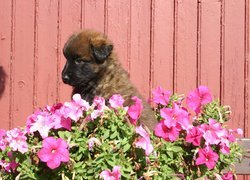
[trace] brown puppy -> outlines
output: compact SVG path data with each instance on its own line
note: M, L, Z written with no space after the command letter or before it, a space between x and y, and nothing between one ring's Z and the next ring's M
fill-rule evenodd
M144 108L139 122L145 124L148 128L152 130L155 126L157 122L153 112L150 107L142 97L137 90L132 84L130 80L127 72L121 67L113 50L113 46L111 41L104 35L98 32L93 31L89 30L84 30L80 32L71 36L65 44L63 51L64 55L67 60L64 68L62 72L62 76L63 82L72 86L73 86L73 94L77 93L81 94L82 98L90 102L92 102L95 96L99 96L103 97L107 100L114 94L121 94L125 100L124 106L132 105L134 103L130 97L137 96L142 99Z

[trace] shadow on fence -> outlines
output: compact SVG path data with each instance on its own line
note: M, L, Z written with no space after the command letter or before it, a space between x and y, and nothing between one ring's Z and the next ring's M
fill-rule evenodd
M0 99L1 99L3 94L5 90L6 78L7 76L2 66L0 66Z

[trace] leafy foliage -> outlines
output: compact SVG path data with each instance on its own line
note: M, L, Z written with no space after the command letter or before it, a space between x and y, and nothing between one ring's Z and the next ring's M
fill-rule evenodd
M221 106L218 100L212 101L205 87L200 87L188 95L188 100L186 104L191 111L189 111L183 106L185 98L176 94L171 95L169 91L165 91L161 87L154 91L153 100L155 103L154 111L157 119L160 121L156 128L154 133L149 131L145 126L139 130L139 125L134 125L128 112L129 107L123 107L121 104L121 97L117 98L120 102L116 104L115 100L112 101L112 107L107 107L101 98L97 98L91 106L77 95L75 95L72 101L40 109L28 118L27 124L24 130L18 129L14 132L24 132L27 140L22 140L16 141L14 136L9 137L10 131L0 130L0 166L1 170L0 179L48 179L52 177L55 179L95 179L111 177L117 177L114 179L178 179L181 177L188 179L205 178L214 179L217 177L225 178L223 172L228 171L227 177L233 177L234 170L232 164L241 159L242 155L242 151L235 140L234 134L241 134L241 130L227 130L223 124L230 118L230 112L228 106ZM61 162L59 167L52 169L44 162L39 158L38 153L44 147L42 142L48 137L61 138L67 143L67 147L70 157L69 162ZM218 155L218 159L215 158L211 160L215 164L211 169L207 164L202 162L201 152L209 147L213 153ZM192 128L197 128L200 134L197 140L197 137L192 136ZM23 146L22 153L18 148L21 141ZM175 138L167 138L173 134L170 132L176 132ZM48 130L47 134L41 133L43 128ZM112 171L113 167L119 167L116 173ZM153 151L147 149L153 145ZM207 155L204 161L210 161ZM209 134L213 141L207 139ZM199 158L202 164L196 163ZM150 152L147 156L144 151ZM56 149L49 152L53 154ZM107 176L100 176L101 173ZM142 109L138 109L138 113ZM32 127L40 127L37 129ZM194 138L197 142L193 142ZM13 146L10 145L15 142Z

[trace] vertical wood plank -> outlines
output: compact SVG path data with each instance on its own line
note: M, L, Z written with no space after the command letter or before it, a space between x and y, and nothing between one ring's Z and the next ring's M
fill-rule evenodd
M151 76L152 80L152 88L157 88L155 87L160 86L166 89L173 91L173 46L174 36L173 38L174 32L174 0L164 1L166 0L153 0L152 17L152 25L151 56L152 72Z
M22 1L14 0L14 19L15 23L14 28L14 41L13 64L13 72L14 90L13 94L9 95L13 98L12 104L13 102L13 123L11 124L11 128L21 126L23 126L25 122L28 115L32 112L33 108L33 69L34 35L34 9L35 5L33 0Z
M113 41L114 45L114 51L118 54L118 58L122 65L126 70L129 70L129 66L130 56L129 52L130 48L129 46L130 44L130 18L131 20L130 13L130 1L116 0L108 0L107 3L107 28L106 32L109 38Z
M82 27L89 29L93 29L104 33L105 20L106 16L105 11L105 0L83 0L82 9L82 17L83 23Z
M0 110L1 118L0 122L1 122L0 128L9 129L10 117L10 90L11 86L10 79L11 74L10 67L10 60L11 52L10 54L11 48L10 50L11 44L11 33L12 29L11 22L11 8L12 6L11 1L0 1L0 7L2 7L0 14L0 65Z
M201 37L201 59L200 68L201 66L200 75L200 80L199 84L208 86L215 98L220 98L220 42L220 31L221 5L221 1L215 0L202 0L201 3L201 33L200 31Z
M175 92L182 93L187 93L191 90L195 88L197 84L197 1L193 1L177 0L176 10L177 12L177 29L175 29L176 33L176 49L175 53L177 53L176 57L175 77L175 81L174 86Z
M149 97L149 93L150 89L149 85L150 81L150 14L151 4L150 0L138 0L136 1L131 1L131 18L131 32L131 60L129 70L130 68L130 75L132 82L134 82L144 97Z
M245 137L250 137L250 106L249 96L250 94L250 84L249 80L250 70L249 64L250 52L250 2L249 0L245 0L245 120L245 130L244 128L245 133ZM245 175L245 180L246 180L250 179L250 175Z
M60 76L59 81L59 101L62 102L69 101L71 98L71 94L72 90L71 86L67 85L63 83L61 77L61 73L66 62L66 60L62 52L63 47L70 35L80 30L81 26L82 19L81 14L81 0L69 0L65 1L62 1L61 7L61 17L59 33L61 35L58 37L60 41L58 54L59 60L59 74Z
M223 104L227 104L230 105L233 113L232 115L232 119L229 123L230 128L240 128L244 129L244 21L245 17L244 10L245 12L244 0L240 0L236 1L232 0L226 0L225 3L225 37L223 73Z
M245 117L245 125L246 123L245 130L245 135L246 137L250 137L250 103L249 95L250 97L250 83L249 79L250 73L249 61L250 55L250 1L248 0L246 0L245 11L245 72L246 70L245 79Z
M52 104L56 102L57 98L57 26L58 4L58 0L42 0L44 1L39 1L37 9L36 28L37 52L36 50L37 56L36 65L35 70L36 82L36 96L37 94L36 101L37 99L36 107L42 107L48 104Z
M249 64L250 52L250 2L249 0L245 0L245 35L244 33L245 39L245 105L244 103L245 109L245 120L244 118L245 123L245 127L244 131L245 133L245 137L250 137L250 109L249 105L250 101L249 102L250 88L250 84L249 80L250 70ZM250 175L245 175L245 180L246 180L250 179Z

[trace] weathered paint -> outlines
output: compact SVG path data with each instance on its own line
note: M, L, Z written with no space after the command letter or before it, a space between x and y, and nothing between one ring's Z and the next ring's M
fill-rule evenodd
M57 79L58 81L57 63L58 65L57 58L57 27L58 11L59 9L57 0L45 0L42 2L38 2L36 5L36 21L35 19L36 24L35 35L36 39L35 43L36 47L35 54L35 74L34 72L35 80L35 96L36 100L35 103L36 107L40 107L46 104L51 104L55 103L58 99L58 86Z
M10 127L11 119L12 119L11 114L10 102L11 98L10 93L11 95L11 90L12 86L11 81L12 76L11 69L11 62L10 60L11 56L11 52L12 28L11 30L12 24L12 20L11 22L12 14L12 6L11 1L0 1L0 7L4 7L0 12L0 65L0 79L2 83L0 85L1 89L0 100L0 114L1 128L7 129Z
M63 68L66 61L66 60L63 55L62 51L64 43L66 42L70 35L76 32L80 29L81 29L82 23L82 1L80 0L69 0L65 1L60 1L59 9L58 14L58 22L57 27L58 25L57 32L57 44L58 52L57 56L58 60L59 74L59 102L63 102L68 101L72 98L69 97L71 96L72 88L69 86L64 84L61 79L61 72Z
M11 56L10 60L12 65L11 72L11 88L12 88L10 96L11 100L11 113L12 115L10 120L11 124L10 128L22 126L26 120L27 115L33 110L33 103L34 91L33 87L35 83L33 77L35 73L33 64L34 62L34 16L35 18L34 10L35 4L33 0L22 1L14 0L13 1L12 31L13 35L12 34Z
M137 86L145 97L149 97L150 85L150 39L151 41L150 34L150 28L151 12L150 14L151 6L151 1L149 0L140 0L134 1L135 0L131 1L131 27L130 25L131 31L131 41L130 45L131 51L131 56L129 71L132 82L136 83Z
M130 42L130 28L126 28L129 27L131 22L130 23L131 18L130 17L131 13L130 8L130 1L114 0L108 0L107 3L107 11L106 20L107 22L106 33L110 39L112 39L115 46L114 47L116 48L114 48L118 56L121 63L126 70L129 70L129 58L130 46L129 48Z
M198 84L202 84L208 86L213 93L214 97L220 97L220 59L221 49L220 51L221 43L221 5L220 1L216 0L208 0L204 1L201 1L200 6L200 21L199 26L200 24L199 31L199 41L198 48L199 46L198 67ZM211 29L211 24L213 26Z
M149 97L151 89L160 85L167 89L186 94L200 84L208 85L216 99L221 97L223 103L231 105L233 113L233 119L229 124L231 128L242 127L245 131L245 135L249 137L250 131L248 118L249 114L249 77L250 73L249 62L249 0L167 0L48 0L22 1L13 0L9 1L0 1L0 39L0 65L6 73L5 88L0 100L1 128L9 128L24 125L26 118L35 108L60 101L70 100L71 88L61 82L61 71L65 63L65 59L62 54L62 50L64 43L70 35L82 28L96 29L108 35L114 43L115 49L122 64L130 73L131 79L145 97Z
M245 26L244 22L245 18L245 0L238 0L237 2L233 0L225 0L225 16L224 39L224 48L223 71L223 80L222 84L223 90L222 102L231 106L233 112L232 119L229 123L232 127L240 127L245 128L245 122L243 121L244 117L244 79L245 81L244 74L244 30ZM242 12L237 10L242 9Z
M245 135L246 137L250 137L250 120L248 119L250 116L250 98L249 100L250 92L250 83L249 79L250 71L249 63L250 57L250 20L250 1L248 0L246 0L245 11L245 32L245 108L244 106L245 115L244 119L245 125L245 130L246 134Z
M174 0L164 1L166 0L152 0L152 8L151 37L151 77L152 81L151 88L155 88L159 85L169 90L173 91L173 78L174 52L174 35L175 31L174 26Z
M175 61L174 90L179 93L187 93L192 88L197 86L197 53L198 55L197 48L197 28L198 26L197 17L198 19L197 1L193 1L177 0L175 7L175 11L176 16L175 21L176 26L175 33L176 31L175 38Z

